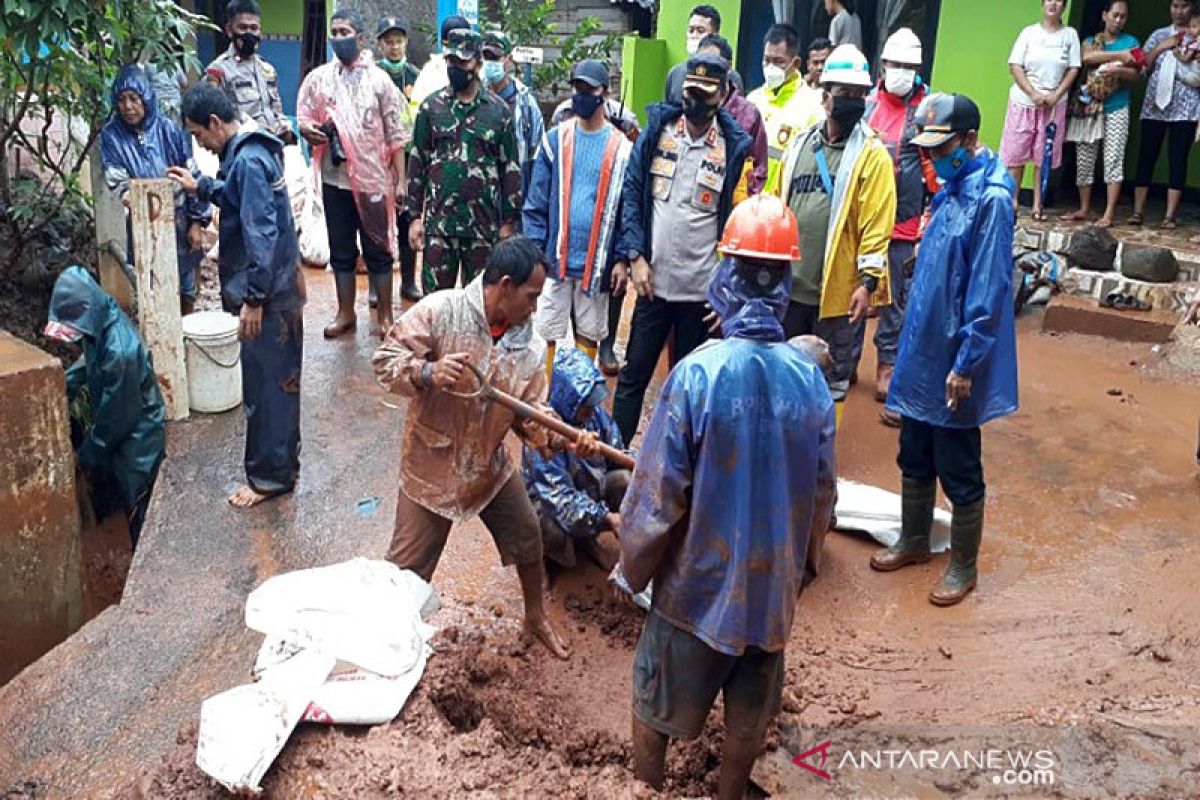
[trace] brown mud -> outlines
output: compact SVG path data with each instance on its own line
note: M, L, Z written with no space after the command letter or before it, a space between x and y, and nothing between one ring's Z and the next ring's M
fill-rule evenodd
M1200 480L1194 458L1200 395L1195 378L1167 369L1149 346L1038 334L1035 319L1024 319L1020 336L1022 411L985 429L984 455L989 491L979 588L958 607L936 610L925 599L945 565L945 557L886 576L866 566L875 544L842 534L827 537L823 575L801 596L789 649L782 709L768 743L777 749L775 774L755 773L772 793L806 797L937 796L1200 797L1200 595L1194 588L1200 569ZM647 797L629 772L629 670L642 615L610 598L603 575L591 567L562 575L551 592L551 616L575 649L571 661L560 662L519 638L520 602L516 576L500 567L485 529L471 522L453 533L435 581L444 598L434 656L418 690L395 722L368 730L301 727L263 781L269 797L485 796ZM790 757L828 739L838 746L925 747L976 738L998 748L1039 741L1054 747L1059 767L1057 787L995 794L989 776L838 772L826 783L789 764ZM896 434L874 421L880 407L871 399L873 368L869 346L839 444L839 473L897 491ZM671 745L665 796L706 796L714 791L721 739L718 707L698 741ZM139 780L142 797L224 797L194 766L194 725L167 757Z

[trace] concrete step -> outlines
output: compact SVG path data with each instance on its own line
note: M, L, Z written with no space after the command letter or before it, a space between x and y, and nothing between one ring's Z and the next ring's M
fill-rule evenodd
M1043 317L1042 328L1044 332L1059 333L1071 333L1098 336L1129 342L1167 343L1179 322L1178 314L1156 310L1147 312L1123 311L1102 307L1096 301L1063 293L1052 299Z

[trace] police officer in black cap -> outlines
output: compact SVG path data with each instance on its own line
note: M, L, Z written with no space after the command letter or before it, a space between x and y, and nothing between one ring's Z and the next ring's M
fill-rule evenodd
M673 341L671 366L688 355L707 338L705 299L711 277L718 266L717 243L733 205L733 194L752 142L722 105L728 93L729 65L719 56L705 53L688 60L682 103L658 103L647 108L648 124L636 142L627 171L622 200L622 227L626 235L624 258L632 268L629 280L637 295L627 360L620 374L614 404L614 417L625 441L631 441L639 425L644 395L667 340Z

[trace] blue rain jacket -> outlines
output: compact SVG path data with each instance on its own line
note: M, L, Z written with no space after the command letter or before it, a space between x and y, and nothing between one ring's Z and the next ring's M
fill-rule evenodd
M835 481L835 413L832 398L820 370L797 349L783 342L776 326L753 317L767 315L777 324L784 305L742 297L723 327L727 338L702 346L677 365L668 377L645 437L645 444L622 508L621 569L635 593L654 581L652 612L694 635L719 652L740 656L748 646L779 653L786 647L803 578L810 534L829 525ZM728 287L729 259L715 279Z
M124 507L130 510L151 486L165 452L164 406L150 356L135 328L116 303L82 267L72 266L63 271L57 280L51 298L49 320L69 325L83 333L83 377L77 367L72 368L68 383L72 388L85 385L89 388L94 421L78 452L78 462L85 472L111 474L119 488Z
M220 247L219 270L223 307L229 312L238 313L242 305L261 306L268 311L296 310L305 304L304 278L299 271L298 241L283 172L283 141L261 129L235 135L223 148L218 178L201 177L197 195L217 203L221 211L219 226Z
M1012 251L1014 224L1012 201L1013 183L997 155L984 149L933 197L932 215L919 251L886 407L904 416L943 428L973 428L1018 410L1018 384L1012 279ZM972 378L971 394L953 413L946 405L946 379L951 371Z
M194 161L191 138L182 128L165 118L160 112L155 92L145 69L135 63L120 68L111 91L112 115L101 131L100 142L106 185L121 197L127 192L129 179L165 178L168 166L186 167L197 179L201 175ZM195 196L188 196L177 190L176 221L197 222L207 226L211 220L211 209L208 203ZM119 95L129 90L141 97L145 110L145 117L136 129L128 126L116 112Z
M606 516L608 509L604 502L606 475L614 467L602 456L586 460L570 452L560 452L547 460L530 447L524 447L522 459L522 472L526 488L540 518L554 520L571 538L584 539L593 537L607 529ZM620 433L608 412L598 403L589 421L581 426L575 421L578 410L597 388L605 385L603 377L585 354L574 348L567 347L559 350L554 361L550 391L550 406L566 422L597 434L601 441L619 449L625 449Z

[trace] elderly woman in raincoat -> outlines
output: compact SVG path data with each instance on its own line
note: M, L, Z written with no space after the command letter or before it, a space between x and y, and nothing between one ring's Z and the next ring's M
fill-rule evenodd
M150 357L135 328L116 303L81 266L71 266L61 273L54 287L45 334L60 341L80 343L84 357L66 372L69 399L74 400L85 388L90 395L91 419L77 452L78 463L96 492L94 502L101 517L113 506L123 509L128 517L131 540L135 548L165 447L164 406Z
M101 131L101 153L106 185L128 206L127 196L130 179L164 178L168 167L176 166L185 168L198 178L199 171L194 160L191 140L184 130L160 113L156 95L145 66L130 63L120 70L114 82L111 93L113 116ZM177 189L175 208L176 245L178 257L182 314L193 311L196 294L196 273L203 256L203 232L212 218L210 205ZM127 236L127 260L132 266L134 257L131 226Z

